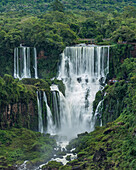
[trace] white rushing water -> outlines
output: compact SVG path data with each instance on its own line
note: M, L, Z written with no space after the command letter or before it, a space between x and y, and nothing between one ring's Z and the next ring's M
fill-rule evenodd
M55 85L53 85L49 88L51 88L52 94L53 109L54 115L54 119L55 129L55 133L57 133L58 128L60 125L60 121L59 106L59 102L60 104L59 100L59 96L58 91L59 93L58 87Z
M94 130L93 114L93 101L95 100L95 96L98 91L102 89L101 83L105 83L106 77L109 71L109 46L77 46L73 47L66 47L62 55L62 59L61 64L59 71L59 75L58 79L62 79L66 87L65 97L61 94L57 88L57 90L59 93L60 106L59 107L59 114L60 120L59 118L60 125L59 130L59 134L66 136L70 139L74 138L77 134L82 133L86 131L90 131Z
M38 131L42 133L43 133L43 125L42 112L42 107L41 96L41 92L38 92L37 90L37 98L38 112Z
M35 76L36 80L38 78L37 67L37 52L35 47L34 49L34 64Z
M46 93L44 91L43 94L43 98L46 105L47 113L47 131L46 132L51 134L54 135L55 134L55 130L56 126L55 128L53 121L53 116L51 112L50 108L47 101Z
M101 127L102 125L102 116L101 118L102 114L103 103L104 99L102 100L98 103L96 110L95 109L95 113L93 119L94 127L95 125L96 119L99 119L100 123L99 123Z
M68 155L71 161L77 158L77 154L75 154L71 153L75 150L75 148L70 150L71 151L67 151L66 146L70 143L67 141L63 140L63 142L57 142L57 148L54 148L55 151L59 151L61 147L61 151L63 152L64 150L66 153L64 156L56 157L58 155L54 155L54 158L51 158L50 162L51 161L55 161L60 162L64 165L66 165L69 160L67 160L67 157ZM48 162L47 162L43 164L42 164L36 168L34 169L37 170L41 170L43 166L48 164Z
M18 78L21 79L26 78L30 78L35 77L33 78L38 78L37 71L37 57L36 48L33 48L21 46L14 49L14 78ZM34 75L32 77L31 71L32 73L32 69L34 71ZM31 63L32 58L33 60Z

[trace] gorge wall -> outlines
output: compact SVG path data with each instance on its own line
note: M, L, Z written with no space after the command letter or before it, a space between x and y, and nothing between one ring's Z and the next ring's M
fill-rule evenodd
M25 85L20 82L17 79L13 79L13 77L9 75L5 75L4 77L0 79L1 87L1 92L0 109L0 126L3 130L4 129L12 127L23 127L34 130L37 130L38 123L37 121L37 117L36 96L35 94L36 88L28 85L28 86Z

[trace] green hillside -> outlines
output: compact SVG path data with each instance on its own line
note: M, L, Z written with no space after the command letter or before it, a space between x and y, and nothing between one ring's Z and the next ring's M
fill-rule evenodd
M64 6L66 11L70 10L83 11L91 10L96 11L105 11L109 12L114 11L112 10L122 11L125 5L126 6L130 5L132 6L136 6L136 1L134 0L81 0L77 1L71 0L61 0ZM2 0L0 3L0 12L17 11L24 11L26 12L35 14L42 13L48 10L51 10L51 2L52 4L53 0L16 0Z

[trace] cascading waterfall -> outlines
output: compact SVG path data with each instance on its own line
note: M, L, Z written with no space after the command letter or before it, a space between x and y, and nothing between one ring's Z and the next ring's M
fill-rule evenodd
M38 112L38 131L42 133L43 133L43 125L42 112L42 105L41 96L41 92L38 92L37 90L37 98Z
M60 66L58 79L62 79L66 87L65 96L60 92L57 86L51 86L53 106L53 114L52 114L47 102L46 94L43 91L43 99L46 105L47 111L47 132L53 134L55 133L68 136L69 139L73 138L79 133L87 131L92 131L95 125L92 112L92 105L96 95L97 91L103 88L102 84L104 84L106 79L106 75L108 74L109 70L109 46L85 46L87 45L82 46L78 45L73 47L66 47L62 55L61 67ZM14 49L14 77L19 79L26 78L30 78L33 76L38 79L37 72L37 57L36 48L33 48L20 46L20 47ZM39 131L43 133L44 127L43 129L42 110L41 95L37 92L38 115L39 125ZM34 56L32 61L31 56ZM30 66L33 65L33 67Z
M69 116L66 116L68 110L69 110L67 106L68 106L67 103L66 99L62 93L60 91L58 87L58 86L53 84L51 87L51 89L53 96L53 107L55 119L56 129L57 134L58 132L61 128L61 127L65 128L65 124L66 122L71 120L71 119L67 117ZM70 125L70 122L69 123Z
M36 48L33 48L21 46L14 49L14 78L18 78L21 79L26 78L30 78L35 77L33 78L38 78L37 73L37 57ZM31 58L35 59L31 62ZM32 70L34 73L33 77L32 75ZM32 64L33 66L33 67L31 66Z
M95 111L95 113L92 120L93 120L92 123L94 123L94 127L97 119L99 121L99 125L102 126L102 113L103 103L104 99L99 102Z
M54 124L53 120L53 116L51 112L50 108L47 101L46 93L43 91L44 92L40 91L37 91L37 97L38 113L38 131L42 133L46 131L46 133L49 133L53 135L56 134L56 126ZM45 111L46 109L47 117L47 123L46 128L43 124L43 119L42 115ZM45 102L46 108L44 107L43 102Z
M47 102L47 99L46 94L47 93L43 92L43 98L46 105L47 113L47 133L54 134L55 132L55 127L53 121L53 117L49 106Z
M109 71L109 46L76 46L74 47L66 47L62 55L62 60L60 68L59 73L58 79L62 79L66 87L65 96L60 95L60 114L59 112L60 120L60 131L59 129L60 134L68 136L68 138L73 138L78 134L87 131L92 131L94 128L94 123L92 123L93 113L92 105L95 98L97 92L102 89L102 85L100 85L105 83L106 77Z

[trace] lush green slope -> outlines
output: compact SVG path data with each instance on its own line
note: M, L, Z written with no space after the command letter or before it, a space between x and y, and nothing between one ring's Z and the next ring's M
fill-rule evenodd
M8 169L6 170L12 169L16 169L15 166L16 165L22 164L24 161L28 160L30 161L28 166L30 167L36 164L38 165L39 164L48 161L53 155L53 149L56 145L56 143L54 139L51 139L49 135L45 135L38 132L34 132L27 129L21 128L22 129L11 128L13 129L4 130L0 130L0 169Z
M136 4L135 0L97 0L81 0L77 1L73 0L62 0L59 2L62 2L65 8L65 10L76 10L76 11L80 10L84 11L88 10L101 11L105 11L110 12L114 10L121 11L124 7L125 6L131 5L132 6L136 6ZM5 0L7 1L2 0L0 3L0 12L17 11L21 11L25 13L32 13L36 14L44 12L52 9L51 4L54 1L52 0L16 0L18 1L12 0Z

